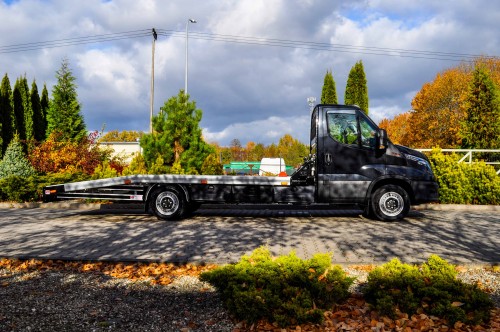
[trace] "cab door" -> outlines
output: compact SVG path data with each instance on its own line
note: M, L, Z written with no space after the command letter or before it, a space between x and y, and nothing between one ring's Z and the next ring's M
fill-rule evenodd
M317 190L319 202L328 203L362 203L366 196L369 186L373 179L385 174L385 157L383 152L376 148L378 128L364 113L354 106L330 106L324 105L320 128L321 134L318 141L318 186Z

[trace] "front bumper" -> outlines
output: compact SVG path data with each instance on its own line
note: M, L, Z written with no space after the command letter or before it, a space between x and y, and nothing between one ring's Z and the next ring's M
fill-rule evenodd
M426 203L435 202L439 200L438 188L439 188L438 184L434 181L413 181L411 184L414 195L412 204L421 204Z

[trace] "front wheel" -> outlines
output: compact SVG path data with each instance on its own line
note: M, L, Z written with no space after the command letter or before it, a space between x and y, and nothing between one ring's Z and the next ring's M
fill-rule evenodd
M175 220L180 219L185 215L186 204L184 196L179 190L173 187L157 188L151 195L150 208L158 218L165 220Z
M372 212L377 219L384 221L391 221L404 218L408 213L410 209L410 201L408 193L401 187L394 185L384 185L376 190L373 194L371 202L371 208Z

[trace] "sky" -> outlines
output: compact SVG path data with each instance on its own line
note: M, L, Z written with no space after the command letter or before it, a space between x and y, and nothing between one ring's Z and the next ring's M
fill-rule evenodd
M186 26L188 30L188 93L203 112L201 125L205 139L227 147L234 138L244 145L249 141L266 144L277 143L283 135L290 134L304 143L308 143L310 110L307 99L314 96L319 104L325 72L331 70L335 81L339 103L343 103L345 87L349 72L356 62L362 60L367 79L369 96L369 115L375 122L411 110L411 100L426 82L432 81L437 74L477 55L500 56L500 1L482 0L419 0L171 0L167 1L153 0L85 0L0 0L0 75L8 74L12 86L18 77L25 74L30 85L35 79L40 92L45 82L50 93L56 82L55 74L66 57L76 79L78 98L82 105L82 113L89 130L126 130L149 131L153 37L152 28L156 30L154 73L154 114L170 98L177 95L185 86ZM192 18L196 23L187 23Z

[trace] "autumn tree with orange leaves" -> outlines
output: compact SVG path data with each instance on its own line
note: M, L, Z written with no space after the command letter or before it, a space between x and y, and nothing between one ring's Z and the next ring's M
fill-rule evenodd
M424 84L421 90L417 93L412 102L412 111L409 118L411 131L407 131L407 136L404 143L416 147L431 147L438 146L444 148L451 148L461 146L460 124L465 115L463 106L466 99L467 91L470 80L470 74L464 66L460 66L437 74L433 82Z
M40 143L33 148L28 157L35 170L41 174L58 173L84 173L89 175L93 174L96 167L104 160L109 159L109 151L100 149L96 141L98 134L97 132L92 132L87 137L75 142L67 141L61 132L53 131L44 142Z
M411 112L406 112L397 115L391 120L385 118L379 123L379 127L385 129L389 134L391 140L394 144L407 145L407 137L409 132L411 132L410 123Z
M432 82L425 83L412 100L412 110L397 116L392 120L384 119L380 122L380 127L385 128L393 142L416 148L428 148L432 147L451 148L458 148L462 146L462 138L461 128L466 116L470 88L475 68L484 67L498 88L500 84L500 58L487 58L481 57L470 63L463 63L457 66L438 73Z

